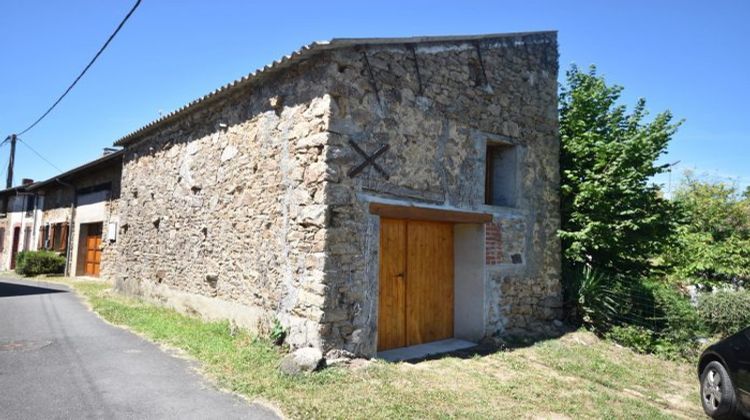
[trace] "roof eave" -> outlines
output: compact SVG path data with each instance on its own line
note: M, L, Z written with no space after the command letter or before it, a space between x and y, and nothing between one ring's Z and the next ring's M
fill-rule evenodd
M28 191L32 191L56 182L60 180L68 179L75 175L103 164L115 159L120 158L124 155L124 149L109 154L96 159L45 180L34 183L25 187Z

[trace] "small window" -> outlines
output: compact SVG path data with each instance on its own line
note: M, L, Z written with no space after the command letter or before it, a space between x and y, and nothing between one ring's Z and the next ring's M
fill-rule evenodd
M30 249L31 240L32 232L32 227L28 226L24 228L23 251L29 251Z
M31 195L27 195L25 198L25 214L28 218L29 217L33 215L33 213L35 202L35 196Z
M65 253L67 249L68 231L68 223L57 223L51 226L51 237L49 240L52 250Z
M39 236L39 244L38 249L42 249L46 250L50 249L51 245L50 240L50 235L51 225L45 225L40 227Z
M517 168L516 147L508 144L488 144L486 154L485 204L497 206L512 207L516 206L517 174Z

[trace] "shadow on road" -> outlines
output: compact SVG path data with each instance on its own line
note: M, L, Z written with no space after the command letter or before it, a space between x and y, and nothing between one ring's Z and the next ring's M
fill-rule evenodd
M67 293L67 291L42 287L25 285L12 283L0 282L0 298L7 297L42 294L57 293Z

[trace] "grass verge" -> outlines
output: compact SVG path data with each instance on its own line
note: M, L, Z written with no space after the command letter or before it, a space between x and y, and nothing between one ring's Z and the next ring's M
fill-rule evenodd
M291 418L545 418L694 418L702 416L696 390L697 384L692 365L665 361L651 356L641 355L598 339L589 333L575 332L558 339L539 342L529 347L465 359L450 357L413 364L404 363L394 364L376 361L358 369L332 368L311 375L289 377L279 373L276 368L283 354L266 339L255 337L243 331L231 335L229 324L224 322L207 322L141 301L113 294L102 282L76 281L68 283L87 299L94 311L111 323L125 326L156 342L180 349L200 362L206 374L221 386L253 399L269 401Z

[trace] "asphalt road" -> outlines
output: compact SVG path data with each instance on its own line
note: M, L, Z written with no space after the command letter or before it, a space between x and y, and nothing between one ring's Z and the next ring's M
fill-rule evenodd
M149 342L128 331L107 324L86 308L78 296L64 286L45 283L0 279L0 418L17 419L164 419L205 419L278 418L271 410L256 404L249 404L237 396L218 390L196 373L194 363L171 355Z

